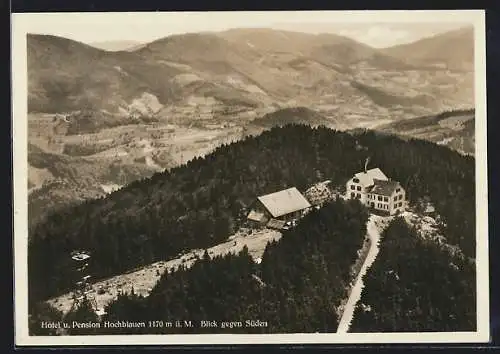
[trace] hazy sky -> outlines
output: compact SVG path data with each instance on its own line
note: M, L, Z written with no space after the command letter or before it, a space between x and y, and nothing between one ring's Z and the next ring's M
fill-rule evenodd
M350 37L359 41L375 47L384 47L413 41L431 35L471 24L470 11L358 11L342 12L338 11L284 12L225 12L171 13L161 12L139 13L71 13L13 14L13 28L19 18L29 24L29 32L57 35L87 43L125 40L129 41L148 42L168 35L191 32L218 31L234 28L264 27L313 33L335 33Z

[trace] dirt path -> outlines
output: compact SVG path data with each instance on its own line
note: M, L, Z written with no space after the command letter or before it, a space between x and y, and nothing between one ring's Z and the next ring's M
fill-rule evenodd
M375 260L379 252L379 248L380 234L387 224L390 218L373 215L371 215L367 223L367 234L371 242L371 245L365 260L358 274L354 285L351 290L348 300L345 306L338 326L337 333L347 333L349 329L353 317L357 302L360 300L362 291L364 287L363 278Z
M114 300L120 291L126 292L130 292L133 287L135 293L145 296L148 296L150 292L164 272L174 270L182 265L189 267L193 265L197 258L201 258L205 251L201 249L194 249L176 258L166 261L155 262L136 271L116 276L94 283L92 286L96 292L94 294L99 312L108 304ZM270 229L257 230L242 229L230 237L224 242L208 249L209 255L212 257L229 253L237 253L242 250L245 245L248 247L250 255L259 263L268 241L281 239L281 233ZM71 292L49 300L48 303L64 313L67 313L71 308L73 302ZM105 292L98 295L97 291L101 286Z

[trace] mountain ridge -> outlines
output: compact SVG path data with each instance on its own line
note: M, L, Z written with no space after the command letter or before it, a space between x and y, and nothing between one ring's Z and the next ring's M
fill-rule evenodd
M470 154L474 155L475 151L475 109L467 109L465 110L459 110L443 112L436 115L417 117L382 125L376 128L376 130L385 133L393 133L401 136L417 138L427 140L435 143L439 145L444 145L463 154Z
M213 99L212 110L219 104L250 109L275 103L288 106L294 100L303 107L307 103L320 104L321 97L327 97L330 102L344 105L342 94L359 98L367 107L373 104L370 97L349 84L355 81L369 86L380 79L378 70L391 82L391 75L396 79L414 68L403 60L387 55L382 51L341 36L330 34L317 35L264 29L257 31L245 29L236 29L223 32L173 35L153 41L132 52L121 51L111 52L103 51L82 43L53 36L28 34L29 110L35 112L55 112L78 110L87 107L98 110L105 110L122 116L129 113L131 102L145 93L155 96L161 105L189 106L188 97ZM395 81L391 84L397 92L387 92L391 94L406 95L405 90ZM382 110L390 115L396 105L381 106ZM412 109L423 110L422 104L416 101ZM451 91L448 98L444 88L440 94L448 99L453 97ZM287 43L281 36L293 37ZM375 111L381 108L376 104L371 108ZM403 70L398 74L394 74L394 69ZM408 100L412 103L412 96L408 94Z
M474 28L471 26L464 26L464 27L438 34L412 42L407 44L403 44L383 49L382 52L397 58L406 58L415 65L434 66L439 65L450 69L471 71L474 70Z
M139 41L129 40L117 40L113 41L105 41L93 42L87 43L96 48L108 51L133 51L141 48L145 44Z

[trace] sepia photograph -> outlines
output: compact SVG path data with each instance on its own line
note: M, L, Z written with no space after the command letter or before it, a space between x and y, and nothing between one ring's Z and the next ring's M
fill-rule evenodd
M16 345L246 344L259 343L432 343L487 342L489 338L489 309L485 35L484 11L405 11L150 12L136 13L20 13L12 15L15 317Z

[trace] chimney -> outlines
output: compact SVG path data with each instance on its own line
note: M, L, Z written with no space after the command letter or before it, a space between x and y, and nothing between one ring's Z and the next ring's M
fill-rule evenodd
M365 162L364 169L364 173L367 173L367 168L370 158L371 157L368 157Z

